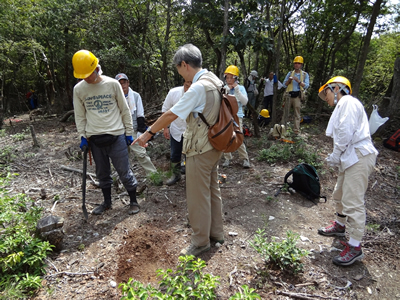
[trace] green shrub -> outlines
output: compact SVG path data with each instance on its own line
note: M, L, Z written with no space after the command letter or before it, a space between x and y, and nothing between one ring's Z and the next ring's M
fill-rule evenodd
M163 180L164 176L163 172L158 170L157 172L153 172L148 175L148 177L152 184L156 186L160 186L163 185ZM173 172L169 173L172 174L172 173Z
M0 231L0 296L6 299L19 297L14 292L18 290L23 293L31 293L42 285L40 276L44 273L44 260L52 247L48 242L44 242L34 236L36 224L40 217L41 208L33 205L33 201L24 195L20 194L15 196L9 196L4 188L10 176L5 179L0 177L0 225L2 229Z
M274 241L277 239L272 236L272 242L268 242L267 239L266 234L264 230L258 229L255 235L253 242L250 242L250 244L262 257L265 261L273 264L282 269L291 270L295 273L302 271L303 265L301 262L301 258L308 255L308 251L297 247L296 244L299 238L299 235L290 231L291 230L287 231L287 238L280 242Z
M306 143L303 138L297 137L295 143L275 142L268 148L263 149L259 151L258 160L263 161L267 161L268 163L283 162L288 162L292 160L297 160L298 163L307 163L314 166L317 169L323 165L323 163L319 156L319 152L312 146Z
M180 262L175 272L170 269L165 270L157 269L157 276L163 278L159 283L159 290L149 285L145 286L141 283L130 278L128 283L122 283L118 286L121 288L123 296L121 299L125 300L136 299L162 299L166 300L183 299L216 299L215 289L219 281L219 277L201 272L206 265L204 261L200 259L195 260L194 256L179 257ZM229 299L261 299L259 295L254 292L255 290L244 285L240 291Z

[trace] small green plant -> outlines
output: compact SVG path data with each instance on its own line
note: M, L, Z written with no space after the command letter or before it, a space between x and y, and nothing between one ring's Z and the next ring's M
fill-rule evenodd
M287 237L281 242L277 242L275 237L272 238L272 242L268 242L266 234L264 230L258 229L254 237L254 241L249 243L263 258L267 262L271 263L282 269L292 270L295 274L303 270L303 265L301 262L301 258L308 255L308 251L297 247L296 244L299 238L298 234L291 231L287 231Z
M61 195L57 194L55 196L54 194L53 200L56 201L60 200L60 196Z
M163 270L161 269L157 270L157 276L162 278L159 284L159 289L155 288L150 285L145 286L141 283L130 278L128 283L122 283L118 286L122 291L123 296L120 300L141 299L163 299L167 300L182 299L216 299L215 289L219 281L219 277L204 273L202 270L206 265L204 261L193 256L179 257L179 264L175 272L171 269ZM261 299L259 295L255 293L255 290L244 285L240 291L229 299Z
M6 131L5 129L1 129L0 132L0 137L3 138L7 136Z
M288 162L295 159L300 163L306 163L314 166L318 170L323 164L318 154L318 151L313 147L305 142L303 138L298 137L295 139L295 143L286 143L277 141L268 148L263 149L259 151L258 160L273 163L278 161L283 162Z
M250 288L246 285L241 285L243 286L239 287L239 292L237 292L237 293L228 299L232 300L243 299L247 300L256 299L261 299L261 298L256 292L255 294L255 289L251 288Z
M15 292L17 290L25 294L31 294L41 286L41 276L44 272L44 260L53 247L46 241L42 241L34 235L36 228L36 224L40 217L41 213L41 208L33 204L31 199L22 194L10 196L4 188L7 184L11 176L10 174L5 178L0 178L0 224L1 228L0 235L0 295L5 299L13 299L16 297Z
M155 172L152 172L152 173L148 175L149 180L156 186L161 186L163 183L163 179L164 177L163 172L159 171Z
M378 224L367 224L366 227L367 229L374 232L379 231L380 227L380 225Z
M79 252L80 251L83 251L85 249L85 245L84 244L80 244L78 247Z
M23 154L24 158L27 159L34 158L36 154L31 152L27 152Z

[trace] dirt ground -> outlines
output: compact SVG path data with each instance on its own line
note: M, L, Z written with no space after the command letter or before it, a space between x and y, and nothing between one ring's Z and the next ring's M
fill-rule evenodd
M277 197L272 197L282 185L284 176L297 162L271 164L257 160L258 152L262 149L266 134L263 129L263 138L247 137L246 142L251 163L251 169L243 169L236 152L232 166L220 170L220 174L226 174L226 183L220 183L224 207L225 244L218 248L213 244L211 250L200 257L207 262L206 272L220 277L220 284L217 289L218 299L227 299L238 291L240 285L246 284L256 289L263 299L400 299L400 255L399 250L400 194L399 166L400 154L383 147L380 140L375 143L380 155L366 195L367 220L368 228L362 244L365 258L349 267L339 267L332 264L331 259L343 248L338 238L324 237L317 234L317 229L333 220L333 203L330 196L336 181L337 172L324 166L320 174L322 193L328 197L327 203L314 204L297 194L282 193ZM84 219L81 208L81 174L66 170L64 166L82 170L82 163L75 125L71 123L60 124L57 118L39 118L31 122L28 115L21 115L7 122L5 127L10 135L0 139L1 145L13 145L17 157L11 165L12 171L19 174L12 183L10 189L11 193L24 192L35 200L37 205L43 206L45 215L53 214L64 218L64 242L61 252L51 254L47 261L47 273L43 278L43 287L33 299L120 299L121 293L118 284L125 282L131 277L143 283L157 284L156 269L175 268L180 250L189 244L191 231L187 218L184 175L180 182L172 187L152 185L137 161L131 159L133 170L139 182L139 188L145 188L138 200L142 210L136 215L128 215L128 195L118 183L113 189L113 209L100 216L89 215L88 223ZM264 229L272 237L284 238L288 229L301 235L298 246L310 251L310 255L303 259L304 271L298 276L268 267L257 253L249 244L258 228ZM324 158L332 150L332 141L324 136L325 124L312 124L302 127L302 138L316 147ZM149 146L148 151L156 167L163 171L168 170L169 143L161 135ZM88 212L103 201L101 191L88 178L86 198ZM29 124L33 124L40 147L34 149L30 132L26 131L26 138L22 141L16 141L10 136L25 131ZM94 165L88 167L88 172L95 173Z

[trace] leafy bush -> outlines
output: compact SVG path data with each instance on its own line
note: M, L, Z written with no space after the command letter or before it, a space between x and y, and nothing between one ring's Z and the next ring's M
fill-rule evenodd
M125 300L136 299L163 299L167 300L180 299L216 299L215 289L219 281L219 277L201 272L206 265L204 261L200 259L195 260L194 256L179 257L180 262L175 272L170 269L165 270L157 269L157 276L163 278L159 283L159 290L149 285L145 286L141 283L130 278L128 283L122 283L118 286L122 289L123 296L121 299ZM242 286L242 290L229 299L261 299L259 295L254 292L254 289L250 289L246 286Z
M266 262L270 262L275 265L282 269L287 269L291 270L295 273L302 271L303 265L301 262L301 258L309 254L308 250L301 249L296 246L296 244L299 238L299 235L290 231L291 230L287 231L287 238L280 242L275 242L276 238L272 237L273 242L268 242L267 239L266 234L264 230L258 229L254 238L254 241L249 243L263 258Z
M0 224L2 228L0 231L0 296L7 299L20 297L15 294L16 290L25 293L30 293L41 286L41 280L40 275L44 274L43 261L51 250L51 246L48 242L44 242L34 236L36 224L40 217L41 208L34 206L32 200L22 194L14 196L9 196L4 188L10 176L5 179L0 177Z
M281 143L277 142L273 143L270 147L260 150L259 153L258 160L273 163L278 161L283 162L288 162L292 160L296 160L300 163L307 163L314 166L317 169L322 166L323 163L319 156L318 151L308 144L301 138L296 138L296 142L292 144L283 142Z
M148 177L152 184L156 186L160 186L163 185L163 181L164 175L162 171L156 171L158 172L153 172L148 175Z

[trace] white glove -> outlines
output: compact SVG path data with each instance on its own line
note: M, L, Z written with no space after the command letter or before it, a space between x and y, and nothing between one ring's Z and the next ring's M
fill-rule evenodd
M334 149L334 150L325 160L329 166L333 167L338 166L340 165L340 161L341 151L337 149Z

